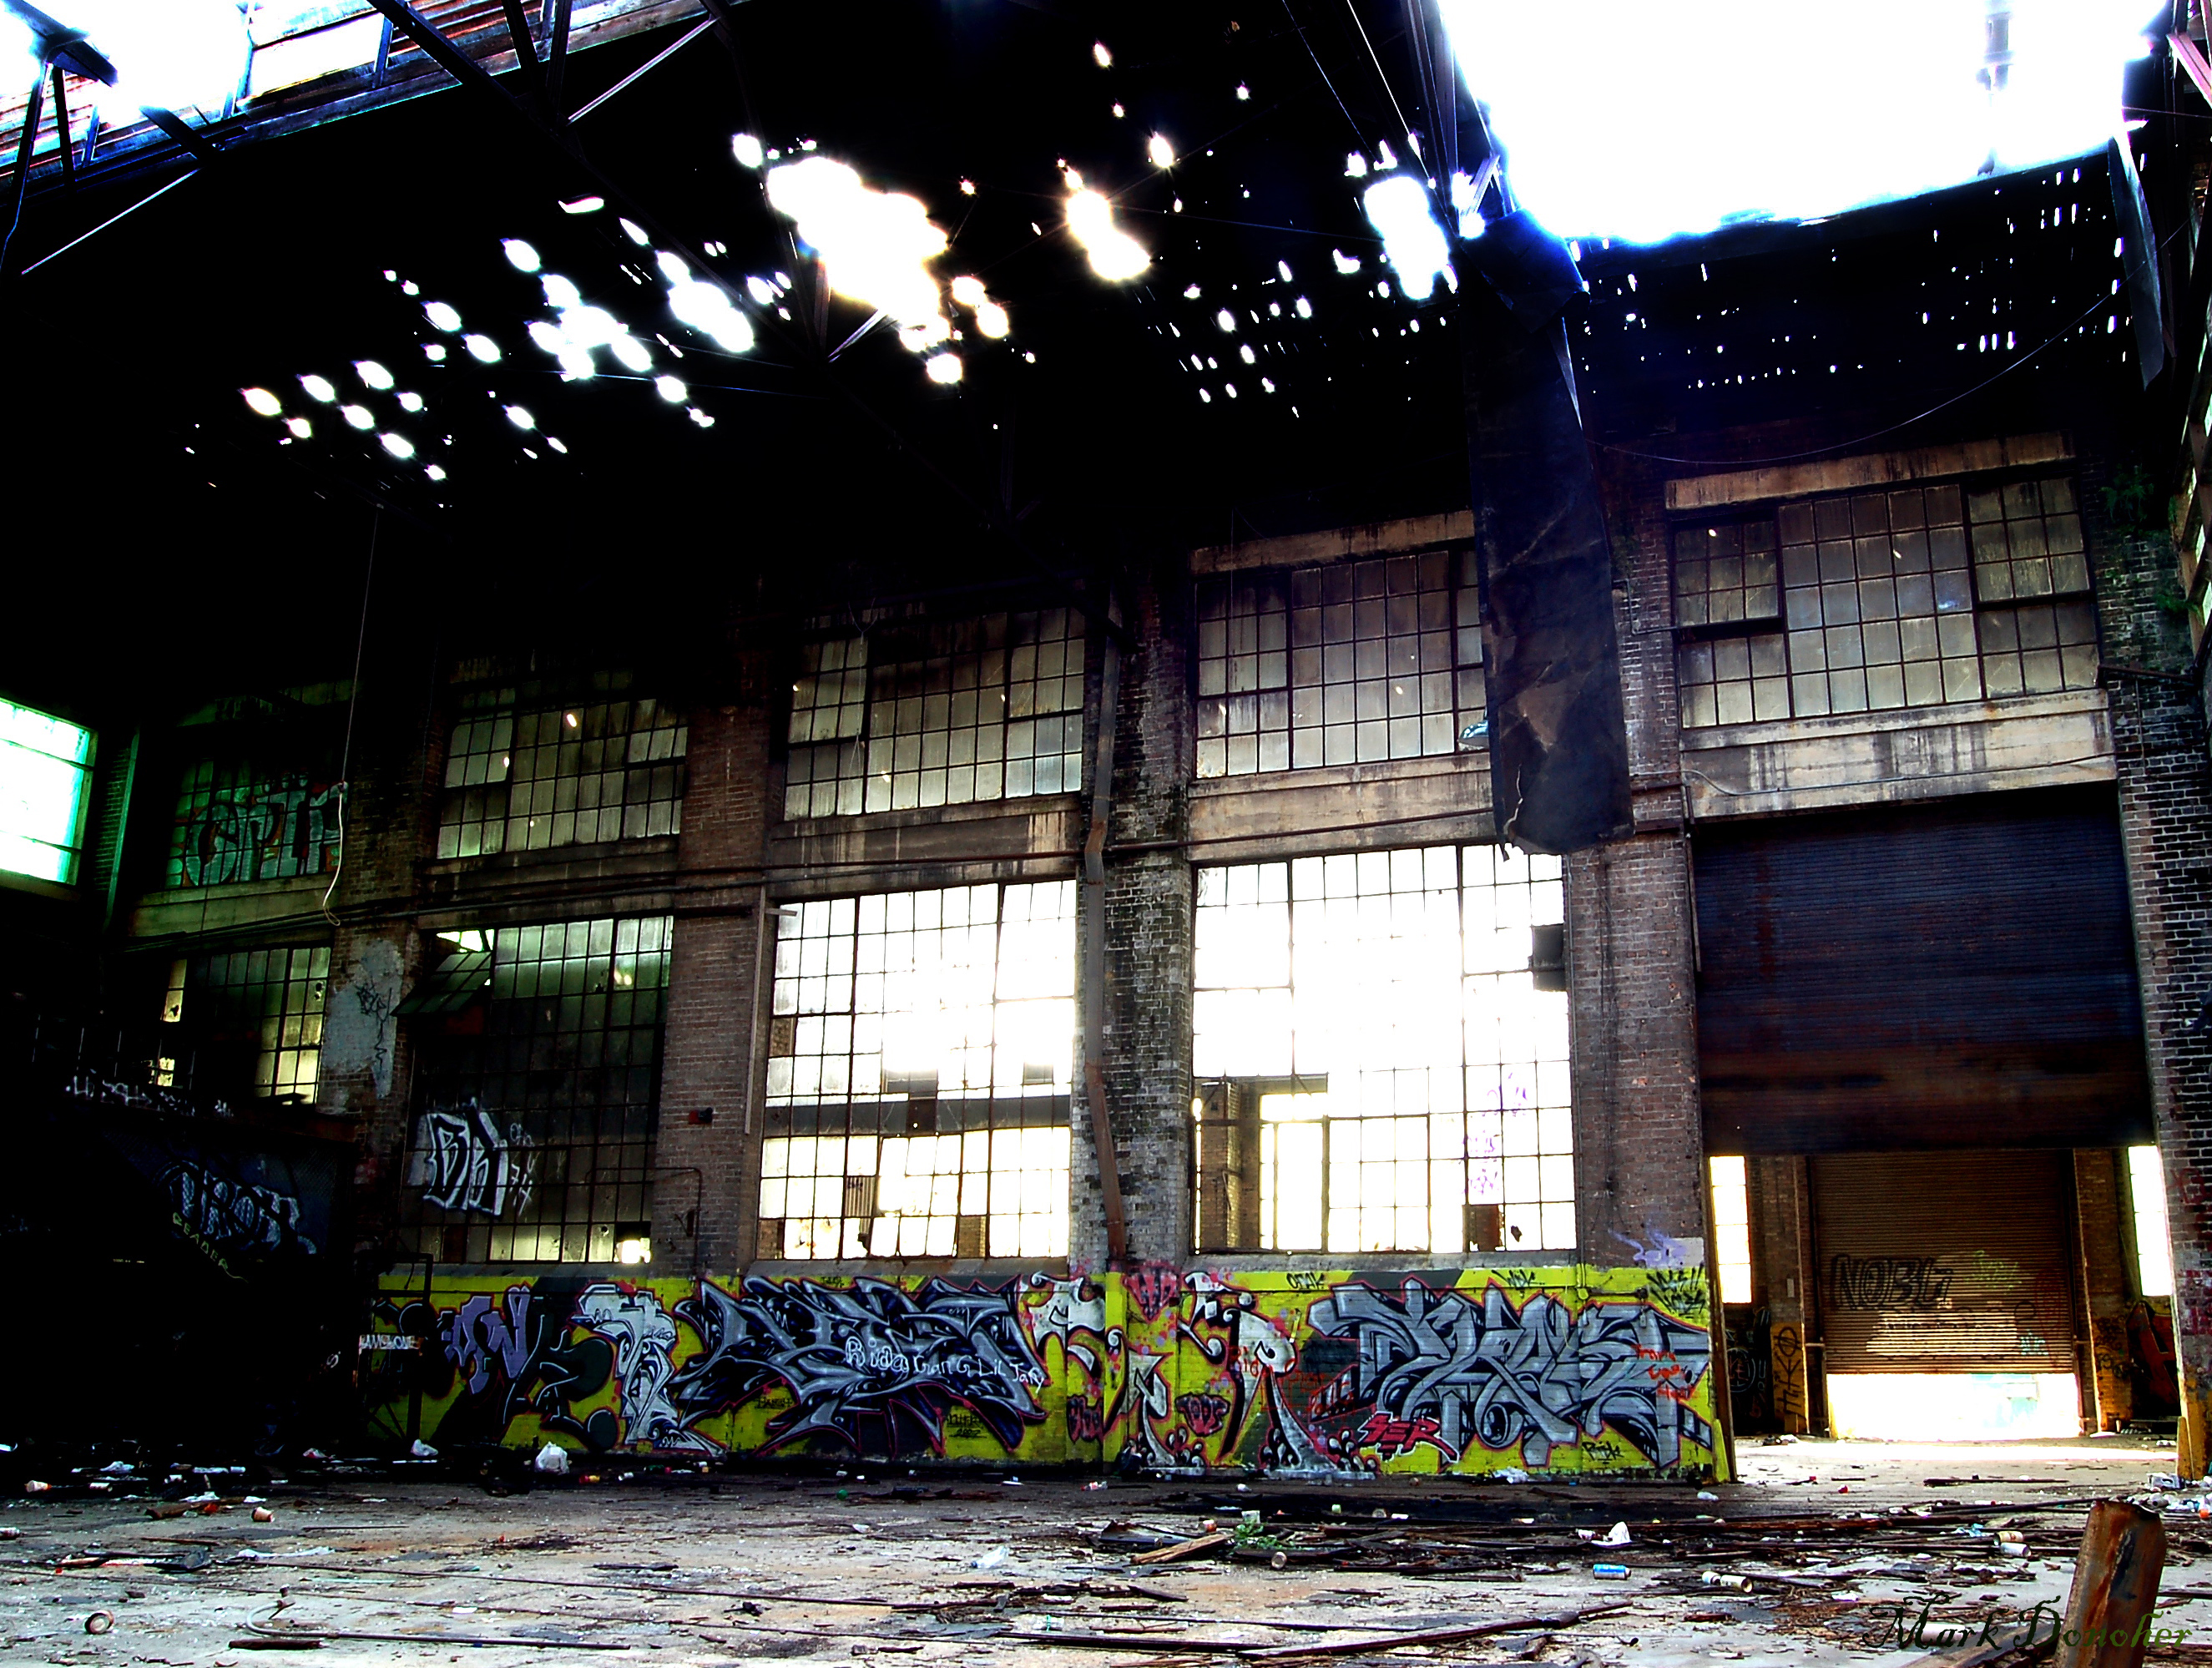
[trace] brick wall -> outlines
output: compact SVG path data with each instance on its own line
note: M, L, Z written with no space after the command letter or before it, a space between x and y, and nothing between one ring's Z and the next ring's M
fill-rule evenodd
M1103 1073L1127 1222L1127 1255L1135 1261L1173 1261L1187 1257L1192 1243L1190 1079L1193 871L1181 849L1116 849L1182 839L1188 830L1187 783L1191 771L1188 685L1180 615L1187 586L1173 573L1132 587L1130 618L1137 645L1122 657L1109 838L1105 854ZM1085 1268L1103 1267L1108 1251L1103 1202L1079 1044L1071 1262Z
M765 940L760 879L768 815L769 714L764 704L697 708L690 716L688 781L680 843L671 980L664 1032L654 1194L653 1265L657 1272L740 1268L754 1253L760 1122L756 1104L766 1051L764 958L773 956L773 938ZM740 681L749 689L765 683L755 676ZM696 1120L712 1108L712 1122Z
M2205 1475L2208 1394L2212 1394L2212 1217L2205 1200L2206 1178L2212 1175L2212 1021L2205 1014L2212 993L2212 770L2209 771L2204 709L2198 691L2185 679L2190 660L2181 624L2160 610L2155 599L2174 565L2172 545L2165 537L2128 538L2093 525L2103 654L2108 670L2121 822L2135 924L2149 1072L2165 1172L2174 1268L2176 1346L2184 1378L2183 1474ZM2127 673L2117 662L2166 673L2173 681Z

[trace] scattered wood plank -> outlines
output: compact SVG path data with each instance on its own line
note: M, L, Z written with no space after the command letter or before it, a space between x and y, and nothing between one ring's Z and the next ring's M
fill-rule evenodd
M1130 1561L1132 1565L1153 1565L1179 1561L1227 1545L1235 1538L1231 1531L1223 1531L1210 1533L1133 1556Z
M1267 1662L1314 1657L1380 1653L1407 1647L1442 1645L1501 1634L1556 1630L1591 1618L1632 1608L1625 1600L1561 1612L1509 1619L1498 1622L1358 1640L1321 1643L1238 1648L1237 1653L1248 1662Z

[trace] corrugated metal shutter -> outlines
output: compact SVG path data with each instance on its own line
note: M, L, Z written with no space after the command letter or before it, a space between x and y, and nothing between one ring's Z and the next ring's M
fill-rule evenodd
M2070 1198L2069 1155L2052 1151L1856 1155L1814 1159L1810 1165L1826 1367L1831 1373L1943 1371L2073 1372L2076 1366L2067 1214Z
M1693 835L1699 948L1698 1042L1709 1151L1757 1154L1948 1148L2121 1147L2153 1139L2125 872L2111 789L2098 788L2018 792L1736 825L1702 824Z

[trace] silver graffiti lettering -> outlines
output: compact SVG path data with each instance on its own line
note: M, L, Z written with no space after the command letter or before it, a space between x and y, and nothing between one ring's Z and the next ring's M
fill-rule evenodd
M1457 1290L1437 1291L1408 1279L1400 1297L1354 1283L1312 1305L1310 1321L1322 1334L1352 1338L1358 1360L1316 1400L1321 1407L1367 1410L1424 1432L1454 1459L1472 1442L1496 1451L1520 1443L1528 1464L1547 1465L1553 1447L1600 1439L1609 1424L1656 1464L1677 1464L1684 1437L1710 1446L1714 1432L1686 1403L1710 1363L1711 1337L1642 1300L1588 1300L1577 1312L1546 1292L1530 1297L1516 1312L1500 1286L1486 1287L1479 1305Z
M524 1210L531 1196L535 1171L535 1152L519 1123L510 1123L503 1135L490 1112L472 1102L460 1108L425 1113L417 1118L407 1181L426 1202L444 1210L477 1212L495 1218Z

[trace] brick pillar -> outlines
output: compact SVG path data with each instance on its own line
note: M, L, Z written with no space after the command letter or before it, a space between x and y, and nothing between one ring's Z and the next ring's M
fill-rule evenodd
M361 1141L354 1187L355 1240L362 1251L380 1251L390 1245L406 1137L411 1062L408 1038L394 1011L419 971L425 952L407 907L419 897L419 866L435 853L437 794L446 744L441 697L444 667L434 647L404 630L396 569L372 604L361 677L355 698L341 860L327 904L335 916L317 1092L318 1111L356 1122Z
M1689 928L1688 848L1679 835L1668 831L1614 843L1573 856L1567 863L1578 1239L1586 1259L1604 1266L1642 1260L1662 1264L1674 1255L1669 1242L1705 1239L1705 1179Z
M1705 1179L1697 1052L1689 844L1682 827L1678 712L1671 629L1671 572L1661 472L1652 464L1612 457L1602 479L1616 573L1614 595L1638 834L1577 855L1566 863L1579 1245L1586 1259L1602 1265L1670 1256L1664 1241L1705 1238Z
M734 1274L752 1258L761 1118L757 1104L767 1039L763 966L774 942L763 941L760 875L767 829L768 715L764 703L699 708L691 714L668 1005L665 1020L654 1188L653 1270L656 1275ZM755 676L744 681L750 689L765 682Z
M2087 1336L2087 1379L2083 1385L2084 1414L2094 1429L2116 1432L2132 1414L2132 1388L2129 1376L2127 1321L2130 1296L2118 1171L2124 1160L2120 1152L2089 1148L2073 1154L2080 1266L2077 1279L2086 1300Z
M1136 588L1132 619L1137 645L1122 655L1110 837L1106 850L1104 1076L1127 1222L1127 1251L1132 1261L1182 1261L1192 1250L1191 1000L1194 880L1187 853L1177 847L1133 850L1116 849L1182 840L1188 832L1187 785L1191 768L1188 687L1181 620L1164 618L1163 593L1179 598L1188 587L1170 580ZM1107 1236L1079 1039L1074 1123L1071 1265L1099 1269L1108 1262Z
M2180 624L2160 610L2155 599L2170 583L2175 557L2167 538L2114 537L2111 529L2093 527L2102 652L2107 670L2121 824L2135 927L2149 1074L2166 1182L2175 1286L2174 1327L2182 1400L2180 1472L2191 1479L2205 1476L2212 1403L2212 1210L2207 1210L2206 1180L2212 1169L2212 1024L2204 1017L2212 987L2212 938L2207 932L2207 885L2212 882L2212 788L2202 692L2186 682L2190 646Z

